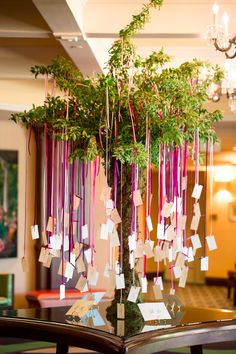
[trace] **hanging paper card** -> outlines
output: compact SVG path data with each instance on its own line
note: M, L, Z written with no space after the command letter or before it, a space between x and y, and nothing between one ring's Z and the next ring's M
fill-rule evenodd
M141 206L143 203L140 190L135 190L133 193L133 200L135 207Z
M91 248L90 248L86 250L85 249L84 253L87 263L90 264L91 263L91 259L92 255Z
M139 287L131 286L128 297L128 301L135 303L136 303L136 301L137 299L141 288Z
M144 319L144 321L159 320L171 319L171 317L164 303L162 302L151 302L149 303L142 303L138 304L139 308Z
M199 223L200 219L200 216L198 215L194 215L192 219L190 229L196 231L198 228Z
M40 253L38 261L43 263L47 261L47 258L49 254L49 250L47 248L43 247L41 247Z
M211 236L206 236L206 239L209 251L211 251L217 249L217 246L215 238L212 234Z
M171 288L169 292L169 295L175 295L175 289L173 288Z
M44 267L50 268L52 259L52 256L49 254L47 258L47 259L43 264Z
M202 247L200 239L198 234L194 234L196 235L191 236L191 241L194 248L194 249L198 249Z
M143 257L144 251L144 246L142 241L140 240L139 239L136 243L136 248L134 252L135 256L135 258L139 258Z
M81 245L77 240L74 245L73 251L72 251L75 255L77 257L79 256L81 249L82 251L83 246L82 242Z
M150 232L154 229L153 228L152 221L150 215L146 217L146 221L149 233Z
M42 231L41 236L42 234L42 242L44 246L47 246L48 244L46 233L45 231Z
M100 239L104 240L108 240L108 230L109 230L108 228L108 224L101 224L100 237Z
M172 214L174 212L181 213L182 207L182 198L180 197L176 197L175 195L174 200L174 201L171 211Z
M53 218L50 216L48 219L46 230L46 231L51 232L53 232Z
M142 273L144 268L144 258L142 257L143 258L138 258L136 262L135 267L137 273Z
M115 224L121 223L121 221L122 221L118 212L116 208L112 210L111 214L111 218Z
M144 253L148 259L152 257L154 257L154 253L153 252L150 244L149 241L146 241L143 247Z
M201 268L200 266L201 271L208 271L208 257L202 257L201 260Z
M198 184L195 184L192 194L192 197L196 199L199 199L200 198L203 186Z
M147 284L147 278L145 277L141 277L141 285L142 293L147 293L147 286L148 282Z
M168 218L170 215L172 209L173 203L171 203L165 202L161 211L161 216L164 217Z
M163 299L163 295L159 284L154 284L153 287L153 291L155 300L159 300Z
M108 219L106 224L108 229L108 233L112 233L114 231L115 223L112 221L114 220Z
M181 267L177 266L174 266L173 269L174 275L176 279L180 278L181 274Z
M194 261L193 248L191 247L189 247L187 251L187 260L189 263L193 261Z
M118 234L116 230L114 230L114 232L110 234L109 235L110 240L112 248L113 247L120 246L120 242Z
M87 283L87 279L82 275L81 275L75 286L75 288L79 290L80 291L82 291Z
M125 307L123 303L117 303L117 318L121 319L125 319Z
M74 267L71 263L67 262L66 263L65 272L64 274L65 278L72 279L74 270Z
M117 331L116 335L119 337L124 337L125 335L125 321L123 320L117 320Z
M200 207L199 203L195 203L193 206L195 215L200 217L201 215Z
M159 245L157 245L154 249L154 261L157 262L161 262L164 258L164 253L163 251Z
M62 284L60 286L60 300L61 300L65 298L65 286L66 285Z
M50 248L54 249L55 250L60 250L62 245L62 237L58 235L52 235L50 238Z
M39 234L38 225L32 225L31 228L31 233L32 239L37 239L39 238Z
M71 252L70 255L70 263L75 267L76 258L75 254Z
M21 264L23 272L29 272L29 265L28 261L26 257L22 257L21 262Z
M76 264L76 265L78 273L83 272L87 271L86 270L85 263L84 265L83 257L81 256L77 259Z
M70 236L66 235L64 237L64 243L63 248L64 252L70 251L69 250L69 237Z
M165 228L164 224L160 224L160 222L157 227L157 238L160 240L164 240L165 238Z
M181 275L179 281L179 287L180 287L184 288L186 283L188 272L188 267L184 266L183 267L181 271Z
M100 326L104 326L105 324L105 323L101 315L98 310L99 309L96 309L92 310L92 317L93 325L97 327Z
M86 315L86 314L90 309L93 305L93 301L83 300L77 300L67 312L66 315L70 315L73 316L75 315L81 318Z
M182 215L181 213L178 218L178 226L181 230L185 230L186 226L187 215Z
M128 236L128 240L129 250L130 252L135 250L136 248L136 233L131 234L133 235Z
M168 252L168 259L170 263L174 260L173 251L173 247L169 247Z
M175 266L178 267L182 268L184 264L185 260L185 255L183 253L179 252L177 256L177 257L176 261Z
M86 224L82 226L81 230L82 238L83 240L87 238L88 238L88 225Z
M131 269L133 269L135 264L135 261L134 252L130 252L129 257L130 270Z
M165 233L165 240L171 241L176 237L176 233L174 228L173 225L170 225L166 228Z
M154 277L154 285L159 285L161 290L163 290L164 286L163 288L163 281L161 276L156 277L158 278Z
M122 289L126 288L125 287L125 283L124 274L122 273L120 274L116 274L116 288L117 290Z
M78 195L74 195L73 198L73 210L77 210L80 204L80 197Z

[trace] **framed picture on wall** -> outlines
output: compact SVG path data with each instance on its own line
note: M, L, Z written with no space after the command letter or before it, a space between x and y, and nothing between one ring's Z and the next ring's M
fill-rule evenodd
M232 201L234 202L229 203L228 212L229 217L229 221L234 222L236 222L236 201Z
M17 257L17 214L18 204L18 151L0 150L0 258L6 258Z

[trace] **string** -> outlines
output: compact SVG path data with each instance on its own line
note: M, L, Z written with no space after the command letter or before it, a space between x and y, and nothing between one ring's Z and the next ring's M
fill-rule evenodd
M27 207L26 209L27 201L27 200L28 180L27 182L28 174L28 155L27 153L28 139L27 137L28 131L26 131L26 142L25 155L26 161L25 178L25 203L24 220L24 244L23 251L24 257L25 259L26 251L26 246L27 238L26 234L27 226L26 228L27 218Z
M206 142L206 150L205 154L206 158L205 173L205 179L204 183L205 187L204 210L204 235L203 250L204 258L206 255L206 226L207 208L207 191L208 173L208 139Z

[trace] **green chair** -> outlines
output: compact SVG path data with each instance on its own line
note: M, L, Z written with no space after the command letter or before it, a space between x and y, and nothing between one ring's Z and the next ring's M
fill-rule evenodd
M0 309L13 309L14 303L14 274L4 273L0 273Z

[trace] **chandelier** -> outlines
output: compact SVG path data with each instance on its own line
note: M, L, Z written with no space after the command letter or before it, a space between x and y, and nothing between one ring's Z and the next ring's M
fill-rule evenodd
M219 24L218 21L218 16L219 8L218 4L215 3L212 8L213 14L213 24L208 26L207 29L207 36L211 44L215 46L216 50L220 51L224 53L227 59L232 59L236 57L236 36L231 37L231 36L228 31L228 26L229 18L228 14L224 11L223 20L223 24Z
M212 84L209 90L208 94L208 98L212 100L214 102L218 102L220 99L221 95L225 94L227 96L228 100L228 105L231 111L231 112L236 113L236 61L234 60L226 60L224 66L224 77L222 81L218 84Z

